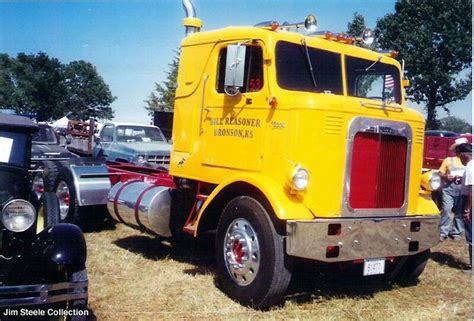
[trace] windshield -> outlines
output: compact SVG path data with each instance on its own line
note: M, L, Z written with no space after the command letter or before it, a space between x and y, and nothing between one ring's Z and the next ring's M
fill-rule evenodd
M352 96L380 100L386 102L392 102L401 103L400 74L398 69L395 66L382 63L378 60L374 61L358 58L346 56L346 71L348 87L348 94Z
M24 133L11 132L7 131L0 131L0 163L6 163L15 166L21 167L25 167L26 161L26 155L27 151L26 149L28 142L28 135Z
M131 126L118 126L116 129L117 141L126 142L164 142L164 138L159 128L153 127Z
M276 44L276 58L277 80L280 87L285 89L292 90L343 95L342 71L340 54L316 48L307 47L305 43L299 44L281 41Z
M52 128L48 126L44 126L40 125L39 127L39 131L33 135L33 139L32 139L34 143L47 144L57 144L57 139L55 134Z

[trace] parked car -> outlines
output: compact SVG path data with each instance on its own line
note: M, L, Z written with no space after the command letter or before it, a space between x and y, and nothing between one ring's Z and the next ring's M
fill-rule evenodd
M43 193L39 200L31 190L31 183L29 175L32 137L39 127L28 118L11 115L0 115L0 187L0 209L2 218L0 224L0 307L4 312L2 316L20 317L19 312L32 306L40 313L48 313L45 311L56 311L60 314L66 314L73 320L85 319L87 314L88 280L85 266L86 256L86 245L82 232L77 226L70 224L59 224L59 202L54 192ZM49 317L49 314L39 314L44 317Z
M94 148L94 156L99 157L104 157L110 161L118 161L150 166L155 167L163 167L167 168L169 164L171 146L166 140L160 129L157 126L126 123L105 123L100 132Z

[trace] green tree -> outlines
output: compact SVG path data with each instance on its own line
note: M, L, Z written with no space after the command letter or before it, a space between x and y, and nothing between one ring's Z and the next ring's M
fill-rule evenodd
M472 51L471 42L472 38L471 23L471 0L438 0L434 1L422 0L400 0L395 3L395 13L388 14L377 22L376 34L378 42L383 48L397 50L400 54L399 58L404 59L407 67L406 75L410 81L411 87L406 90L408 98L418 103L423 103L427 114L427 129L438 129L437 111L440 107L448 111L446 104L465 98L471 90L471 61Z
M448 116L441 119L440 120L440 124L439 129L444 130L452 131L458 133L471 133L472 131L472 125L460 118L452 116Z
M161 84L155 83L155 87L154 91L152 91L147 100L145 100L146 105L145 108L152 117L155 111L173 112L174 108L175 93L177 86L177 78L179 62L179 58L176 54L172 61L169 65L169 69L166 80Z
M365 29L366 29L365 17L357 12L356 11L353 15L353 20L347 24L347 29L346 33L351 36L354 37L360 37Z
M110 105L116 98L112 94L108 86L91 63L83 61L74 61L65 66L64 71L64 81L67 91L66 101L67 99L67 110L70 111L73 118L79 118L83 119L96 118L109 119L113 118L113 112Z
M19 53L16 58L12 58L5 54L0 54L0 108L10 108L21 114L28 113L36 113L38 121L47 121L60 118L70 112L81 118L93 117L110 119L113 114L110 105L114 99L107 84L103 80L91 64L83 61L75 62L65 65L55 58L51 58L47 54L40 52L36 54L29 54Z
M43 121L63 116L62 110L65 106L65 101L66 89L63 82L62 70L63 66L56 58L51 58L46 54L41 52L35 55L27 55L23 53L18 54L16 59L12 59L9 68L1 71L7 73L10 77L10 81L13 86L13 91L9 93L10 97L10 105L4 106L13 108L18 113L36 113L38 120Z
M0 106L4 106L6 107L14 105L15 99L14 94L15 96L15 88L14 79L12 75L11 69L13 61L7 54L0 54Z

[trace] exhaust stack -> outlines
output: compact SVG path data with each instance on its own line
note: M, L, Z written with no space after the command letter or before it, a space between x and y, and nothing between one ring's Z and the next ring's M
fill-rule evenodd
M203 25L202 21L200 19L196 18L196 11L194 6L191 0L182 0L182 4L186 14L186 18L184 19L183 20L183 24L185 28L185 35L188 36L188 35L193 33L200 32L200 30Z

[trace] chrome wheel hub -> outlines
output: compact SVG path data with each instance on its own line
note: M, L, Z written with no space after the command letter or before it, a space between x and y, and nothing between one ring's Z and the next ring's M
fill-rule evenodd
M44 192L44 181L42 176L38 175L36 175L33 180L32 185L32 190L38 198L39 200Z
M69 210L70 202L70 194L68 186L65 181L60 181L56 189L56 194L59 200L60 214L61 221L64 221L66 218Z
M232 278L237 284L242 286L249 285L255 278L258 272L260 264L260 254L258 238L256 233L250 222L242 218L238 218L233 221L228 228L224 240L224 258L227 270Z

